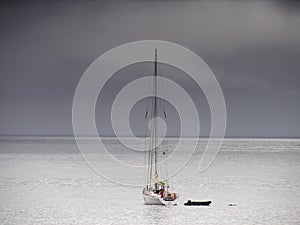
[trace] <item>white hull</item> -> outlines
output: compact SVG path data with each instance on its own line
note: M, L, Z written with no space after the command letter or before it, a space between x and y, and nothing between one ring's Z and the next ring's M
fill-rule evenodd
M152 192L146 192L148 193L143 193L143 196L145 204L150 205L163 205L170 206L177 205L177 199L176 199L172 201L167 201L162 198L161 197L161 196Z
M162 202L160 200L160 196L158 195L151 195L143 194L143 196L145 204L150 205L162 205Z

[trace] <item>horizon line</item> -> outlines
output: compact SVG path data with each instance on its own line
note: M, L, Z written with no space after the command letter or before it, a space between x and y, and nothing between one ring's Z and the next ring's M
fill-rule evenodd
M51 135L39 134L0 134L0 137L75 137L75 135L57 135L49 134ZM281 139L279 138L286 139L300 139L300 136L237 136L231 135L233 136L225 136L222 138L246 138L265 139ZM112 135L101 135L97 136L91 135L82 135L78 136L77 134L77 137L92 137L113 138L117 138L117 136ZM220 138L220 137L200 136L181 136L183 138ZM180 136L166 136L168 138L180 138ZM118 136L120 138L132 138L134 137L126 136ZM134 136L137 138L142 138L145 136Z

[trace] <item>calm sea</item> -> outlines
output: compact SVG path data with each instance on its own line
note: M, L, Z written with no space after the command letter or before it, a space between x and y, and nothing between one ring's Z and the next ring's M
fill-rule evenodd
M207 140L202 138L199 145L190 161L186 162L186 154L184 149L167 162L171 165L186 165L170 181L176 191L180 193L180 201L176 207L154 206L144 205L141 193L143 187L126 186L111 182L97 174L82 157L73 139L65 137L0 137L0 224L141 224L300 224L300 139L225 139L221 150L212 165L206 171L199 173L198 168L203 149ZM86 141L86 147L92 150L90 154L97 154L95 162L103 172L104 176L119 183L125 184L144 185L144 170L140 167L145 161L143 152L129 151L114 138L105 138L104 143L109 152L98 151L92 141ZM182 204L189 199L196 200L210 200L214 203L209 207L187 207ZM168 145L169 149L176 145L177 139L168 139ZM121 164L112 164L109 160L110 154ZM137 166L135 170L125 168L129 165ZM186 149L188 149L190 140L186 139Z

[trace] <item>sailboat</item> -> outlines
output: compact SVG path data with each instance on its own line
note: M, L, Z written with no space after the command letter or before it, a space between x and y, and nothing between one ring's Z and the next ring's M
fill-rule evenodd
M152 123L151 123L149 147L149 151L146 152L147 156L147 171L146 184L142 192L145 204L150 205L168 205L168 206L177 204L178 194L171 191L170 185L168 184L167 173L167 168L166 159L167 147L163 139L162 145L166 148L162 150L161 149L162 146L157 146L158 133L157 120L158 115L159 115L157 91L158 82L157 65L157 49L155 49L154 71L153 78L153 94L151 111L148 115L147 111L145 117L150 114ZM161 180L162 171L159 170L158 161L158 157L163 154L165 158L165 170L166 180ZM166 114L164 110L163 114L166 119Z

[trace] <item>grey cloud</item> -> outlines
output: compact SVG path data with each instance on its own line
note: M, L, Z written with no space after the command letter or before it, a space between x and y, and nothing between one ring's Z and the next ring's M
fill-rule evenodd
M300 136L300 121L298 117L300 113L300 30L300 1L273 1L269 0L263 1L112 1L79 1L1 1L0 6L0 127L0 134L72 134L71 113L72 98L77 84L81 76L90 63L107 50L127 42L146 39L159 39L178 43L191 49L204 59L214 72L220 83L226 98L228 110L228 136ZM195 98L203 96L195 86L184 78L179 79ZM209 114L206 109L202 116L204 121L209 120ZM209 133L209 123L206 123L204 134ZM206 102L199 105L198 109L207 108ZM108 118L99 116L99 123ZM180 77L180 73L173 75Z

